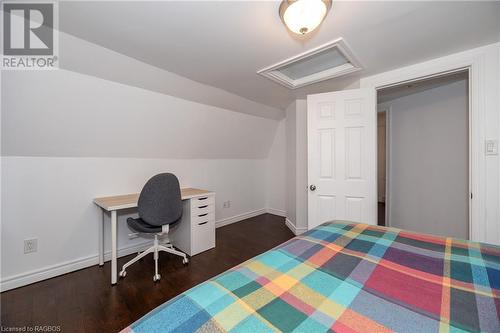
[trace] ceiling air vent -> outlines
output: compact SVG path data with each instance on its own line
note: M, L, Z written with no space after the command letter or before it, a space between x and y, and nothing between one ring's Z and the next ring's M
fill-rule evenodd
M281 84L293 89L321 81L348 74L362 69L361 65L347 45L344 40L341 38L268 67L258 71L258 73Z

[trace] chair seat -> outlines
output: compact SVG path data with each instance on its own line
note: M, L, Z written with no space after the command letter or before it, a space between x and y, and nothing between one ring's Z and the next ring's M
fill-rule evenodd
M162 231L162 227L160 226L154 226L149 224L145 222L140 218L128 218L127 221L128 226L132 229L138 232L143 233L158 233ZM172 226L179 222L181 219L178 220L172 223L170 223L170 226Z
M128 226L132 229L138 232L145 233L158 233L162 231L162 227L160 226L154 226L149 224L145 222L140 218L128 218L127 221Z

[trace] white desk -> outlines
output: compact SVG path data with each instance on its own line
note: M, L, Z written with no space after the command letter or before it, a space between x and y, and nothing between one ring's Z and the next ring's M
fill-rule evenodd
M173 245L177 247L187 254L191 256L209 249L215 247L215 193L206 190L191 188L184 188L180 190L183 203L183 216L181 222L169 232L169 237ZM93 202L102 209L102 224L99 228L99 264L101 267L104 263L104 230L105 212L110 212L111 218L111 245L112 249L111 258L111 282L113 286L117 281L117 211L137 207L139 193L123 195L95 198Z

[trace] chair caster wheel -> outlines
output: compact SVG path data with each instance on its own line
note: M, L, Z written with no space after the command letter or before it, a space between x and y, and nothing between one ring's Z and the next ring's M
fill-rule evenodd
M187 257L182 259L184 260L183 261L182 260L183 264L186 264L184 265L188 264L189 261Z
M122 278L124 278L126 276L127 272L123 270L119 272L119 276Z
M159 281L161 277L160 274L156 274L155 276L154 274L153 281L155 282Z

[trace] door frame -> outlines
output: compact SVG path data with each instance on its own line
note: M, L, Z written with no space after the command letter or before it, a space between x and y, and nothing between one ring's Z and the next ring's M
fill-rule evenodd
M469 239L474 241L487 242L486 197L486 191L487 187L485 174L486 168L486 159L482 149L486 138L486 110L485 102L487 95L487 57L490 51L496 44L491 45L459 53L387 72L360 79L360 87L365 88L373 88L377 90L414 81L436 77L455 72L467 70L469 78L468 100L469 112Z
M377 103L377 112L384 112L385 114L385 160L385 226L389 227L391 226L390 219L390 208L391 200L390 177L390 167L391 161L390 146L391 139L390 122L390 118L392 107L388 106L383 108L379 108ZM378 164L378 154L377 156L377 166ZM377 183L377 190L378 188L378 181ZM377 207L378 210L378 204Z

